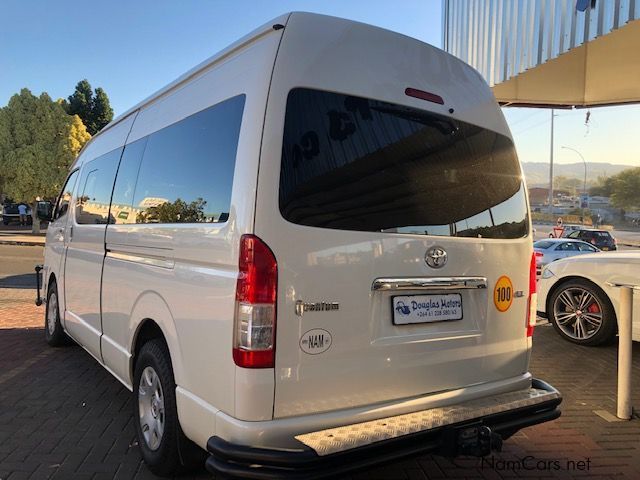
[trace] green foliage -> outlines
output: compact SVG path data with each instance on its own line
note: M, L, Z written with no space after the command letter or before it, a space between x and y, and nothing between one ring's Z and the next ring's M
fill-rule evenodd
M26 88L11 98L7 106L0 109L0 191L19 201L33 201L37 195L43 198L54 198L58 193L72 163L82 146L90 137L79 118L67 115L59 102L55 102L44 92L37 98Z
M200 198L188 204L179 198L172 202L165 202L159 205L151 207L137 214L136 223L193 223L205 221L204 208L207 202Z
M575 178L571 178L564 176L554 176L554 190L564 190L570 192L571 195L575 195L579 194L583 192L584 185L582 180Z
M91 120L91 129L98 132L105 126L113 119L114 114L113 110L110 106L110 102L106 93L102 88L98 87L95 91L95 96L93 100L93 104Z
M92 135L94 135L113 119L113 112L106 92L101 88L95 88L95 97L89 81L85 79L76 84L74 93L68 97L68 102L62 101L62 105L64 106L67 113L71 115L78 115L87 128L87 131Z
M616 175L609 177L598 179L598 184L590 189L590 194L594 195L610 197L613 206L624 209L640 209L640 167L635 167L624 170Z
M626 209L636 209L640 208L640 167L635 167L623 171L611 178L612 185L611 202L615 207Z
M590 195L597 196L610 197L613 192L613 177L598 177L597 184L589 189Z

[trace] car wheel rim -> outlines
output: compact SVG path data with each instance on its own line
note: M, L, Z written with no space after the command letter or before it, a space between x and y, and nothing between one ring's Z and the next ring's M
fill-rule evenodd
M603 318L603 311L601 303L593 293L586 289L578 287L564 289L556 298L553 307L553 311L556 324L564 334L573 339L582 341L587 340L594 336L601 329Z
M47 327L50 335L54 334L56 326L58 307L57 297L56 293L51 293L48 301L47 308Z
M154 450L158 449L162 439L165 423L165 413L163 392L159 377L152 367L146 366L142 373L138 390L139 418L141 428L145 442L150 449Z

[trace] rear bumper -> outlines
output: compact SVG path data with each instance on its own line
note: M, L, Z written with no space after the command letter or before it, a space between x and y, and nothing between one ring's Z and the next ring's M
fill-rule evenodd
M300 444L300 449L282 450L258 448L230 443L216 436L209 438L207 449L211 455L205 464L208 470L225 478L264 479L288 478L293 479L312 479L329 478L355 470L417 454L432 452L456 456L456 432L465 427L485 426L504 437L508 437L520 429L555 419L560 416L559 405L562 399L558 391L540 380L533 380L531 389L503 394L448 406L351 425L295 436Z

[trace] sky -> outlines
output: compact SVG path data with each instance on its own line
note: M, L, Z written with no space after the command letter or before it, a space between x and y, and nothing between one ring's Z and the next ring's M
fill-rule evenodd
M194 66L258 26L288 11L307 11L327 14L360 21L403 33L441 48L442 0L241 0L88 0L81 2L66 0L1 0L0 8L0 106L4 106L12 95L26 87L37 95L46 90L53 99L70 96L78 80L87 78L93 87L102 87L108 94L116 115L125 111ZM640 124L640 106L593 108L588 126L584 125L586 110L556 110L554 162L573 163L581 161L577 153L560 148L564 145L579 150L588 162L605 162L640 166L640 143L637 131ZM504 108L504 112L512 131L520 159L525 162L549 162L550 111L543 109Z

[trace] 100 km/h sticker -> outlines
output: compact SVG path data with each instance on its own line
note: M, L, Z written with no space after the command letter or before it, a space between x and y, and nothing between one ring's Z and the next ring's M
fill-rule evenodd
M506 312L510 307L512 303L514 294L513 287L512 283L509 277L505 276L501 276L496 283L494 290L493 296L495 305L498 311L502 312Z

